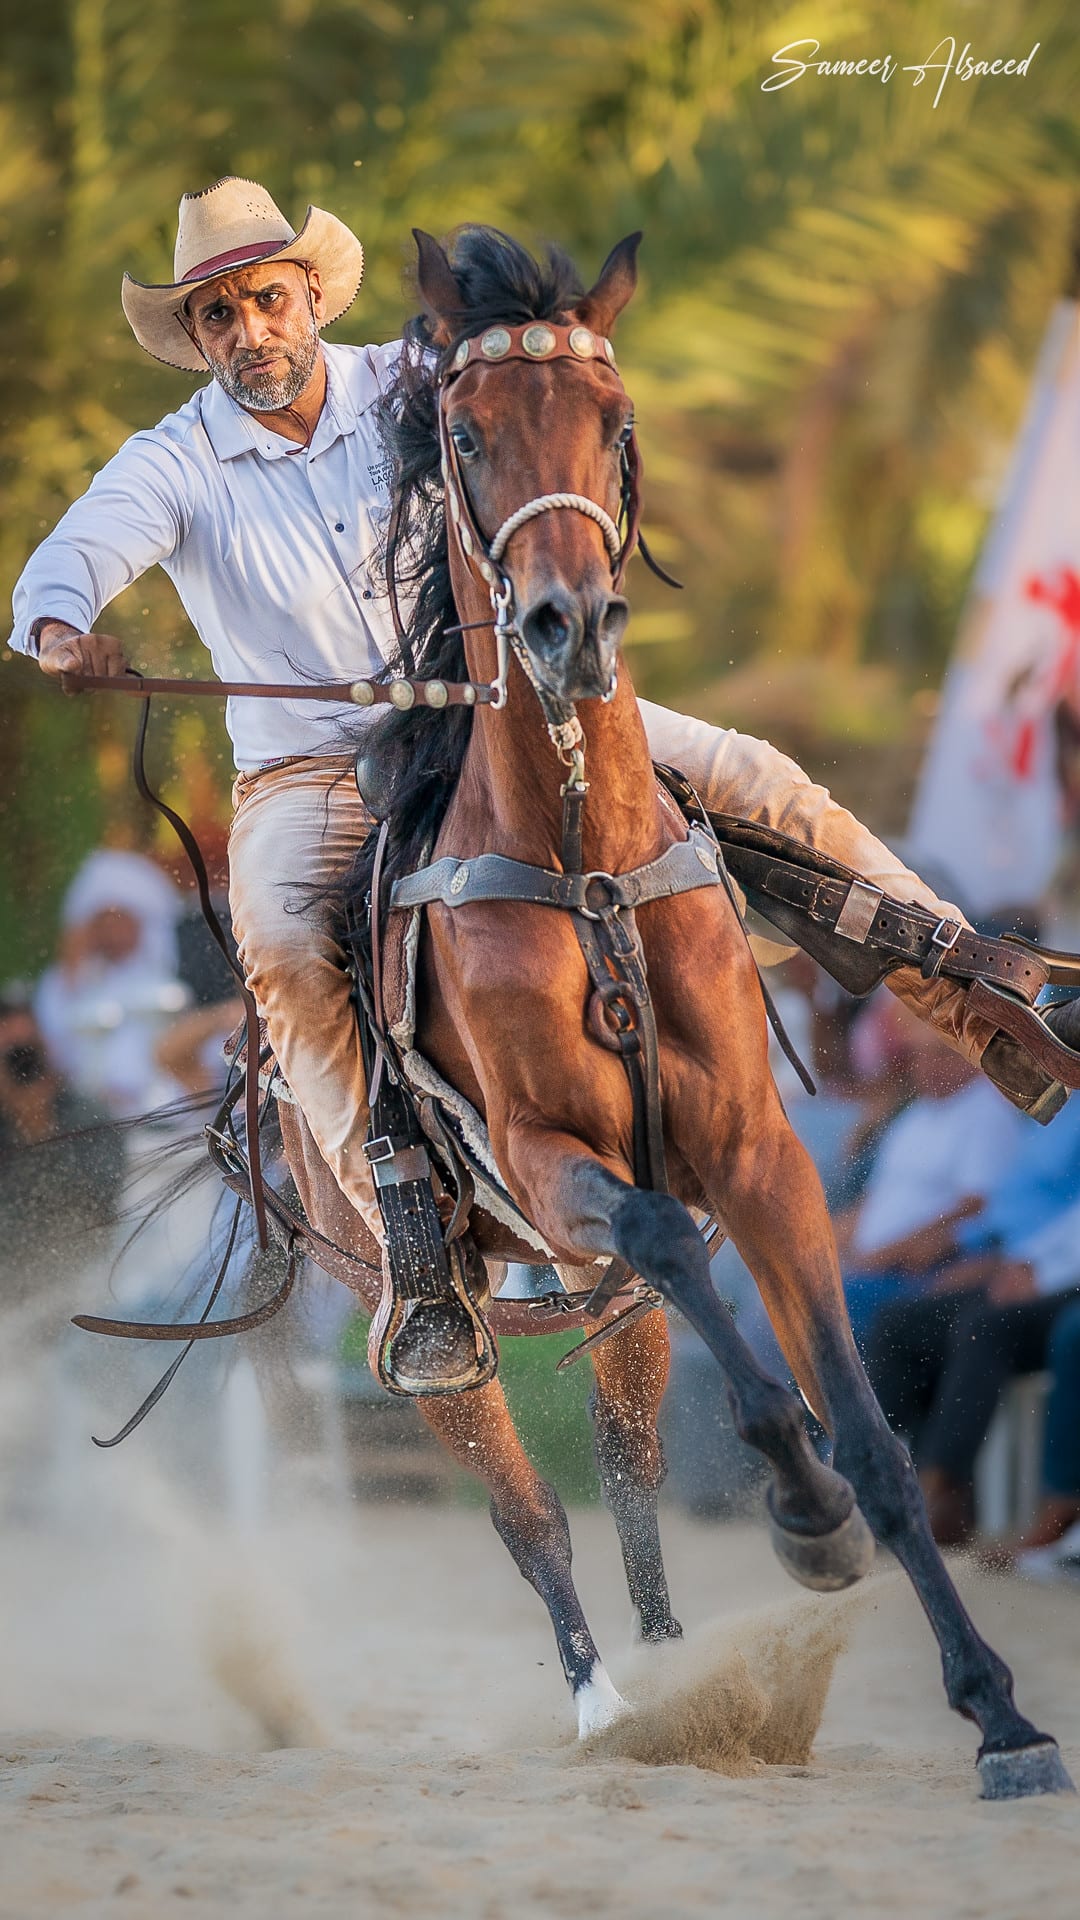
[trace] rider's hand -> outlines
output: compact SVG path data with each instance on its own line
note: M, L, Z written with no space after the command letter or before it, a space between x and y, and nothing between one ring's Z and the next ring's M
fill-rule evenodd
M50 620L40 627L38 639L38 658L42 671L53 677L73 673L110 677L120 676L129 669L120 641L113 636L96 632L81 634L65 623Z
M1002 1307L1015 1304L1035 1298L1038 1292L1035 1274L1029 1263L1022 1261L1003 1261L991 1279L988 1290L990 1303L995 1306Z

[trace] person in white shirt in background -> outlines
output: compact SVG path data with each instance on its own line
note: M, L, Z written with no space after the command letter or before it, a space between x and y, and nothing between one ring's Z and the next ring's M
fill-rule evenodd
M15 588L12 648L37 655L46 673L121 674L127 667L121 643L96 624L108 603L156 562L168 573L220 676L270 683L307 678L350 680L379 672L396 651L381 565L392 472L377 427L377 404L392 382L401 343L363 348L323 344L319 333L352 305L363 273L363 247L341 220L313 207L297 233L259 184L229 177L181 200L173 281L149 287L124 277L123 307L140 345L169 365L212 376L184 407L127 441L33 555ZM371 826L336 731L343 711L283 700L230 699L227 714L238 770L230 851L232 920L249 984L264 1015L277 1060L342 1191L376 1232L380 1227L363 1146L367 1128L366 1084L343 955L329 911L310 905L311 889L341 876ZM953 920L961 917L793 763L767 743L640 703L653 756L683 769L710 809L764 822L838 858L885 891ZM973 1063L996 1037L992 1026L967 1012L965 987L906 967L891 975L889 985Z
M909 1033L909 1069L917 1096L888 1124L862 1197L848 1222L838 1222L838 1238L849 1269L877 1277L890 1273L913 1278L938 1270L955 1253L954 1225L979 1213L1015 1156L1024 1136L1023 1118L959 1056L947 1052L925 1028Z
M180 979L176 928L185 904L178 889L153 861L137 853L103 848L87 857L68 889L61 908L61 942L58 960L44 972L34 994L34 1011L53 1061L76 1090L99 1101L115 1119L130 1119L176 1098L179 1088L157 1065L156 1050L160 1037L190 1002L190 992Z

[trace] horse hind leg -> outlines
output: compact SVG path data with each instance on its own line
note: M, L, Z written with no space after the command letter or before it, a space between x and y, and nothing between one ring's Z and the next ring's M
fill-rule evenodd
M560 1660L575 1703L579 1737L584 1738L613 1723L627 1707L610 1680L586 1620L573 1580L571 1543L567 1516L555 1489L541 1479L525 1453L509 1413L500 1384L496 1381L479 1390L417 1402L423 1418L462 1466L477 1474L489 1489L492 1523L522 1574L546 1604L553 1626Z
M664 1456L657 1428L657 1417L668 1379L670 1349L665 1318L659 1310L644 1317L593 1351L596 1385L591 1400L596 1456L603 1497L614 1517L620 1541L631 1602L637 1616L641 1638L652 1643L680 1637L682 1629L672 1612L658 1529L657 1496L665 1474Z

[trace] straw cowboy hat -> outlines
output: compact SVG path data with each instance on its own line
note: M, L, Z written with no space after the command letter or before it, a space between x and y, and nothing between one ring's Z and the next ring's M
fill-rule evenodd
M334 321L352 305L362 279L364 260L362 244L344 223L326 211L310 206L300 232L294 232L267 191L258 183L229 175L201 192L185 194L180 201L173 284L143 284L125 274L122 286L123 310L140 345L160 362L193 371L205 371L206 361L189 337L181 307L196 288L240 267L276 260L296 261L318 269L326 305L324 327Z

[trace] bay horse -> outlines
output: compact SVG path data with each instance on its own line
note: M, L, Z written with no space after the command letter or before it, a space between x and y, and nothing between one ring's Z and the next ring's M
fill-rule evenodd
M437 899L425 908L419 957L417 1046L485 1118L497 1164L516 1203L567 1267L619 1257L687 1318L723 1368L738 1431L772 1466L768 1507L774 1545L787 1569L808 1586L842 1588L868 1570L874 1535L904 1566L938 1640L948 1703L978 1727L983 1794L999 1798L1070 1788L1056 1745L1015 1708L1010 1670L976 1633L931 1535L911 1460L881 1414L850 1334L833 1235L816 1171L786 1118L770 1072L761 995L738 912L722 885L702 886L643 903L635 914L655 1020L667 1191L637 1179L632 1092L618 1054L597 1042L590 973L569 914L518 899ZM411 672L506 684L503 706L393 714L378 730L377 760L390 795L386 887L430 859L468 865L493 852L552 875L562 872L565 788L587 777L578 864L587 875L628 876L688 839L686 820L659 789L620 644L629 611L619 588L636 527L637 463L632 411L609 340L635 285L637 235L617 245L588 293L561 253L540 264L508 236L477 226L457 235L452 258L431 236L416 234L423 313L412 325L386 415L396 474L389 574L405 562L414 596L406 633ZM566 1513L524 1455L497 1381L469 1393L420 1403L423 1418L490 1490L493 1522L524 1576L548 1604L583 1735L606 1723L624 1707L607 1676L573 1585ZM632 1600L647 1641L677 1636L656 1527L662 1456L655 1423L669 1368L665 1316L655 1311L595 1351L595 1430L600 1479L618 1528ZM800 1392L832 1437L831 1465L814 1453L797 1399L763 1371L710 1282L708 1252L689 1208L715 1214L753 1273ZM371 890L370 843L349 882L357 903Z

